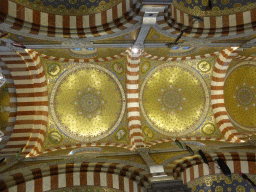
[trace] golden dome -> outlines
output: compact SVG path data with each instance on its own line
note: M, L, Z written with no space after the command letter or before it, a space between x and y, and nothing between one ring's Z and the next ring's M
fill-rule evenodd
M256 110L255 106L256 102L255 94L256 92L255 88L256 84L256 65L250 65L246 63L241 63L232 69L228 74L225 82L224 91L224 95L225 105L227 109L228 113L231 118L233 122L241 128L252 131L256 129L256 118L255 120Z
M93 65L87 64L85 65L77 66L70 69L60 76L54 86L53 89L50 100L50 105L53 118L58 128L66 135L78 140L85 142L93 141L101 139L113 132L120 122L124 114L125 104L125 95L122 86L114 75L104 68Z
M205 83L199 73L191 67L176 63L176 64L167 63L156 68L151 72L149 73L144 82L141 89L141 102L142 112L150 125L159 132L171 136L180 136L194 130L203 122L209 107L209 94Z

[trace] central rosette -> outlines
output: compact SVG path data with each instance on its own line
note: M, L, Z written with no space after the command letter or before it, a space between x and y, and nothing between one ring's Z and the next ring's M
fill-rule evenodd
M161 97L157 100L160 102L162 102L163 106L162 110L171 110L172 114L173 113L175 108L176 109L182 110L182 103L186 100L184 96L182 99L182 96L181 89L174 90L172 84L170 87L171 90L167 89L167 90L162 89L163 95L162 94L162 99L161 101Z
M74 103L76 107L77 111L78 114L86 116L87 118L91 118L97 115L98 113L99 115L102 109L103 111L105 101L102 98L100 92L95 93L95 91L91 89L93 88L88 88L87 90L81 91L78 92L79 96L77 98Z

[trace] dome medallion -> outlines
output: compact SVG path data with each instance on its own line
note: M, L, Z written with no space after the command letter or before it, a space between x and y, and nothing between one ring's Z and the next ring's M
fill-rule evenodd
M155 69L148 74L142 86L140 94L142 99L140 104L142 109L142 112L149 124L156 130L163 134L171 136L179 136L184 135L194 130L202 124L209 108L209 95L207 87L204 81L198 72L194 69L188 66L179 64L171 64L167 63L155 68Z
M50 100L50 107L54 121L57 126L65 135L77 140L85 142L90 142L104 138L115 130L123 118L125 107L125 93L118 79L110 72L104 68L96 65L84 64L72 68L68 70L59 77L54 85Z
M229 116L232 122L239 127L248 131L256 131L256 121L255 117L256 113L256 82L256 64L241 63L232 68L228 73L226 79L224 87L224 99L226 108Z

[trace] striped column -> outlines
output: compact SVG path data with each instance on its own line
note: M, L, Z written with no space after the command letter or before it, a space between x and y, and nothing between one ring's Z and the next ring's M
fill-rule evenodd
M220 52L219 57L218 57L214 67L213 72L211 84L211 100L213 112L215 119L219 129L226 140L232 142L236 143L241 142L245 142L240 138L245 136L238 133L238 132L233 126L228 116L224 101L224 83L227 70L229 65L232 60L238 54L234 51L239 47L231 47Z
M6 192L28 192L47 191L56 189L61 188L77 186L99 186L117 189L122 191L129 192L144 192L149 185L148 180L146 173L143 169L139 168L135 168L131 166L117 163L107 163L103 162L99 163L92 163L86 162L78 163L71 162L69 163L54 165L39 166L36 168L26 168L19 171L23 172L15 171L4 175L0 181L0 190Z
M22 154L30 156L34 156L36 154L41 151L47 127L48 113L48 99L47 86L44 69L40 62L39 57L35 53L30 50L21 50L19 53L15 52L1 52L0 55L1 60L4 62L10 72L12 77L14 81L14 86L16 90L17 107L16 118L14 129L11 136L4 149L1 150L0 154L9 154L16 153L21 149L19 148L24 148Z
M141 123L140 113L139 98L139 67L141 54L141 50L140 49L138 53L133 53L131 49L128 49L127 62L126 82L127 94L127 105L128 125L130 141L130 146L131 144L133 150L134 149L141 147L145 147L144 140L142 132Z
M218 174L222 173L220 169L218 167L217 163L214 162L214 158L215 159L219 157L223 159L231 170L231 173L239 174L240 172L252 174L256 174L256 155L255 153L245 152L230 152L228 153L224 153L206 154L206 156L209 162L210 166L209 166L202 162L201 158L199 157L189 158L184 158L180 160L178 164L177 163L173 170L179 177L180 175L184 182L184 183L188 183L188 182L203 176Z

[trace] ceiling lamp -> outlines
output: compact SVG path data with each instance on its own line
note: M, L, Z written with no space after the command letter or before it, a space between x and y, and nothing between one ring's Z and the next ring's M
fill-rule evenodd
M139 51L140 50L136 47L132 47L132 53L137 54Z
M204 152L200 149L198 152L202 159L203 159L204 163L208 165L209 167L209 163Z
M220 168L224 175L225 175L231 178L231 171L227 165L224 161L224 160L219 157L220 158L216 159L217 162Z

